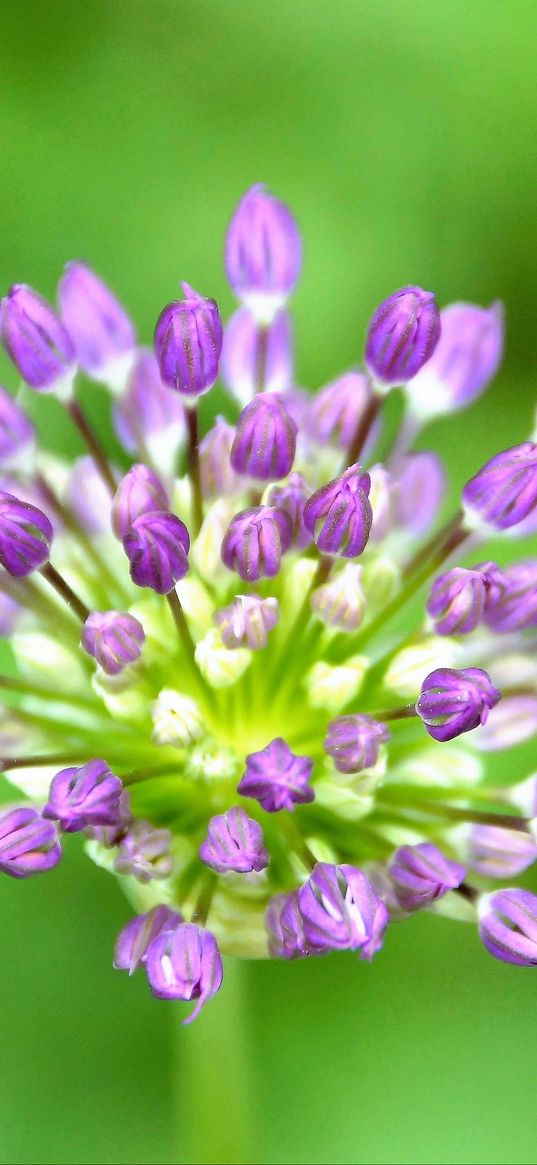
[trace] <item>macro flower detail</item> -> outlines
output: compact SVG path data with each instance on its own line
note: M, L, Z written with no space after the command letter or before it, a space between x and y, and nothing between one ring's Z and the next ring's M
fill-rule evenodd
M106 284L84 263L79 262L68 263L60 281L58 291L62 319L74 345L78 364L87 374L95 379L114 383L120 364L123 375L119 382L121 387L129 370L129 365L135 352L136 340L133 326L126 312Z
M402 384L414 377L431 357L439 340L441 331L440 315L434 294L427 292L416 286L407 286L395 292L380 304L373 316L368 329L365 352L366 364L377 381L385 385Z
M248 816L241 807L235 806L223 814L215 816L209 821L207 835L200 848L200 858L210 868L219 872L230 870L242 873L259 872L267 867L269 860L264 842L262 829L258 822Z
M341 477L315 491L304 506L304 524L313 537L319 550L326 554L356 557L362 553L367 543L371 529L373 514L369 497L371 482L369 474L362 471L359 466L351 466Z
M314 799L314 791L309 784L314 763L310 758L294 755L284 739L278 737L261 750L246 757L246 770L236 790L243 796L254 797L266 811L271 813L286 809L292 812L296 804L308 803Z
M6 572L16 578L25 577L48 562L53 534L52 525L44 513L36 507L21 500L0 489L0 563Z
M503 354L503 312L501 303L495 302L488 308L466 303L450 304L440 312L441 331L439 340L431 357L413 379L409 394L409 403L413 412L425 419L466 408L480 395L496 374Z
M152 993L159 999L198 1000L194 1010L184 1023L188 1023L195 1019L205 1002L219 990L223 979L223 965L217 943L212 933L192 923L177 924L172 930L165 930L152 941L148 948L145 961L148 980Z
M131 577L137 586L150 588L159 594L168 594L173 588L176 582L188 573L188 553L190 546L190 538L186 527L182 521L173 514L159 511L152 511L142 514L134 520L123 540L123 546L129 560Z
M96 758L79 768L67 768L57 773L50 787L48 800L43 810L44 817L58 821L65 832L76 832L91 826L115 826L118 822L120 807L120 799L123 788L121 780L110 771L105 761Z
M6 390L0 387L0 462L4 471L23 471L27 466L31 469L35 448L35 433L33 425L24 412Z
M395 853L389 865L388 870L399 906L404 910L410 912L421 908L441 898L451 890L455 889L463 882L466 872L464 866L447 858L434 844L426 842L418 844L400 847Z
M137 820L130 826L118 845L117 854L114 861L114 869L120 874L133 876L136 880L144 884L156 879L166 879L173 870L173 858L170 852L171 834L168 829L156 829L147 821Z
M390 732L386 725L378 722L366 715L349 715L336 718L329 723L327 736L324 742L325 751L333 758L335 768L342 773L352 773L373 767L377 762L381 745L389 740Z
M486 572L483 568L466 569L462 568L455 568L435 580L427 605L428 612L434 618L436 633L445 635L460 634L467 634L476 628L483 617L488 596L489 584Z
M361 870L345 864L339 866L317 862L308 880L298 893L298 906L303 920L305 940L316 950L359 949L363 959L371 959L381 946L388 919L386 908Z
M157 321L154 338L155 352L164 384L182 394L186 401L195 399L210 389L216 381L223 338L222 324L216 303L197 294L187 284L183 284L185 299L171 303L163 310Z
M307 423L309 432L314 439L322 444L329 441L346 450L350 446L360 419L372 399L372 389L369 379L364 373L352 370L339 377L321 389L312 402L309 417Z
M246 308L240 308L230 319L225 329L220 370L221 378L232 394L242 406L248 405L262 385L264 391L271 393L283 393L292 386L292 335L289 315L283 310L276 315L260 334L254 315Z
M169 498L166 489L153 470L142 464L135 464L122 479L118 486L112 502L111 515L112 528L119 539L124 539L129 532L135 520L144 514L169 510Z
M62 853L55 826L50 821L46 821L33 807L25 806L20 808L11 810L0 816L0 871L18 879L25 878L34 874L44 872L54 867L61 860Z
M482 468L464 487L462 499L468 515L472 521L479 521L498 531L509 529L519 524L531 514L537 505L537 445L529 441L498 454L489 460Z
M109 675L117 675L128 665L139 658L145 638L144 630L140 622L130 614L117 611L91 612L84 624L81 641L84 650L95 659L104 672Z
M260 393L245 407L237 423L237 428L231 451L231 463L236 472L248 475L257 479L269 481L285 477L290 473L295 455L297 426L288 414L280 397L273 393Z
M500 694L493 685L488 675L483 669L471 668L457 671L449 668L441 668L429 674L423 682L419 699L416 705L416 711L423 722L429 735L438 741L448 741L485 723L490 710L499 702Z
M324 952L324 948L314 948L307 943L304 932L304 922L299 907L299 891L295 890L289 893L276 895L270 901L266 914L266 923L268 934L268 949L271 956L290 960Z
M264 577L271 578L278 574L282 556L289 548L292 538L292 524L287 514L275 507L259 506L242 512L235 516L232 521L222 543L222 561L231 570L235 570L245 582L255 582Z
M489 573L490 585L484 615L484 621L495 632L506 633L518 631L537 625L537 561L528 561L501 569L497 567Z
M277 600L273 598L264 599L255 595L238 595L231 605L215 613L214 620L219 629L224 644L231 650L241 647L248 647L252 650L262 650L267 644L268 634L277 624L279 616Z
M537 966L537 897L529 891L516 888L507 888L484 895L480 898L478 907L480 936L489 953L501 961L521 966L530 967Z
M145 965L148 950L152 942L163 933L172 931L175 926L183 922L181 915L163 904L154 907L145 914L136 916L127 923L120 933L117 940L114 958L114 968L127 971L131 976L140 965Z
M295 220L287 207L259 184L247 191L240 202L229 225L226 240L225 259L227 276L232 289L258 320L268 324L293 290L299 276L302 259L301 239Z
M19 284L12 287L1 303L0 328L2 341L7 352L23 379L31 388L42 391L52 391L62 382L72 377L75 369L75 351L73 343L61 320L41 296L28 286Z

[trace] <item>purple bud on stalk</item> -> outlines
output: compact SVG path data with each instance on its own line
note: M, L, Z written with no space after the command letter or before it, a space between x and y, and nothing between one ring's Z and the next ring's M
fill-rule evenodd
M226 240L225 263L228 280L234 292L261 323L269 323L294 289L299 276L302 260L302 249L300 235L295 220L287 207L267 191L263 185L259 184L249 189L241 200L230 222Z
M77 360L81 368L92 378L105 380L114 374L113 364L133 356L136 342L134 327L128 315L108 286L83 262L75 261L67 264L59 285L58 292L62 319L74 344ZM125 362L123 379L128 370Z
M511 748L529 739L537 733L537 696L530 692L522 692L511 695L506 695L492 712L485 725L477 729L472 739L472 745L480 751L496 751Z
M460 670L440 668L429 674L423 682L420 695L416 705L416 712L423 722L428 734L436 740L443 742L448 741L486 722L489 712L500 701L500 693L492 684L487 672L479 668L471 668Z
M373 316L368 328L365 353L366 364L376 380L386 385L403 384L415 376L431 357L439 340L441 328L440 315L434 294L423 290L416 286L410 285L395 292L381 303Z
M1 302L0 327L2 341L8 355L17 368L24 381L35 390L53 391L59 384L73 378L75 367L75 350L72 340L60 319L46 301L26 284L13 285Z
M4 388L0 387L0 466L3 472L16 471L23 471L31 466L35 445L35 432L33 424L13 398Z
M303 922L306 942L317 950L359 949L363 959L371 959L381 946L388 919L388 911L361 870L349 865L334 865L317 862L308 880L298 892L298 903Z
M223 981L223 965L216 940L211 933L192 923L182 923L170 931L164 931L153 940L146 953L146 972L153 996L164 999L197 1000L196 1008L184 1022L188 1024L194 1020L207 1000L217 993Z
M366 714L337 717L329 723L324 744L325 751L333 758L335 767L340 773L356 773L374 766L378 759L381 744L386 743L391 736L388 727Z
M230 456L236 429L219 416L200 444L200 467L203 497L208 498L219 498L241 492L244 488L244 483L232 468Z
M0 818L0 871L12 877L22 879L37 873L45 872L57 865L61 858L62 853L55 826L46 820L32 807L25 806L5 812Z
M456 826L457 847L472 870L486 877L497 879L506 879L521 874L537 860L537 845L531 834L523 831L498 826L479 824Z
M120 778L113 774L104 760L96 759L88 762L82 766L66 768L57 773L50 786L48 801L43 810L43 817L59 821L61 828L66 832L77 832L92 826L115 826L118 820L120 805L120 799L123 788Z
M325 554L338 555L349 558L356 557L362 553L368 541L373 518L372 508L368 497L371 484L370 476L355 464L347 469L343 475L315 491L304 506L304 524L313 537L318 549Z
M172 836L168 829L156 829L146 820L135 820L119 844L114 864L115 871L121 875L132 876L143 885L155 879L165 879L172 873L174 861L170 851Z
M200 848L199 855L201 860L212 869L220 873L230 871L248 873L265 870L269 863L269 858L264 843L263 831L258 822L251 818L241 807L234 806L223 814L214 816L209 820L207 835Z
M362 622L366 604L365 596L361 584L361 567L353 563L348 563L330 578L327 582L314 590L311 596L311 608L325 625L344 631L356 630Z
M11 576L17 578L25 577L48 562L53 534L52 524L41 510L34 506L22 501L8 493L0 490L0 563Z
M411 408L415 408L423 418L457 411L467 407L480 396L497 372L503 353L504 332L502 304L497 301L488 308L466 303L453 303L440 312L441 334L435 350L423 369L414 377L409 395Z
M314 798L314 792L309 783L313 769L313 762L310 758L293 754L286 742L281 738L276 738L260 751L247 755L245 772L236 790L242 795L254 798L268 812L276 812L285 809L292 812L296 804L310 803Z
M159 904L146 913L137 916L128 922L119 934L116 945L114 959L114 969L127 970L130 976L140 965L144 965L146 961L148 948L155 939L165 932L170 932L184 920L180 914L163 904Z
M364 372L350 370L331 382L319 391L312 400L306 423L308 434L320 444L332 443L343 449L348 449L355 435L359 421L372 400L372 390L370 381Z
M270 491L268 497L268 504L273 507L287 514L291 521L293 529L292 544L297 549L304 549L312 543L312 535L306 528L304 524L304 506L312 492L300 473L292 473L287 481L282 485L276 485Z
M82 631L81 644L85 651L92 656L107 675L117 675L128 665L139 658L145 638L143 627L135 617L127 613L112 610L104 612L92 612L86 620Z
M221 379L242 407L250 402L259 388L272 393L285 392L292 385L292 333L290 317L285 311L280 311L266 328L262 329L256 319L247 308L240 308L231 318L225 327L220 371Z
M455 568L438 577L433 584L427 606L427 610L434 619L435 631L442 635L466 634L474 630L483 618L488 591L487 571L477 567L472 569Z
M228 569L236 571L244 581L254 582L263 577L274 577L280 569L281 557L290 548L292 537L292 524L287 514L273 507L267 506L259 506L241 512L232 519L223 541L221 553L222 560Z
M157 321L154 338L155 352L164 384L180 393L185 399L185 404L195 403L198 397L208 391L216 382L223 337L223 328L216 301L199 296L187 283L182 284L186 299L171 302L165 307Z
M67 499L75 517L85 531L92 535L109 534L111 525L111 501L109 491L91 456L84 456L75 461L70 472L67 485Z
M521 966L532 967L537 966L537 897L529 891L517 888L510 888L495 891L480 898L478 906L479 930L481 939L489 953L494 957L504 962Z
M170 502L167 491L157 475L148 467L142 464L134 464L120 482L112 503L111 518L113 530L117 538L122 539L128 534L135 520L144 514L159 511L168 511Z
M282 957L290 960L316 954L324 953L324 951L311 947L306 941L304 933L304 924L298 903L299 893L297 889L289 893L276 894L271 900L267 909L265 918L268 935L268 946L270 957Z
M394 490L396 511L395 520L399 527L403 526L413 537L418 537L425 533L437 517L444 497L446 487L445 474L440 460L436 454L426 451L420 451L407 455L395 464L392 476Z
M220 630L221 637L226 647L233 650L243 646L254 650L260 650L266 646L269 632L277 625L279 617L278 603L275 598L263 599L256 595L238 595L229 606L215 613L213 619Z
M484 620L493 631L502 633L520 631L537 625L537 560L512 565L502 569L492 564L489 574L491 584L487 597Z
M537 443L525 442L502 452L493 457L463 488L462 499L471 522L480 521L495 530L502 531L518 525L534 511L537 505Z
M106 848L112 848L118 845L125 835L133 822L133 818L131 810L131 800L129 790L124 787L120 795L116 819L114 824L106 826L92 825L86 828L87 836L97 841Z
M267 481L280 479L287 476L291 470L296 450L297 426L287 412L280 396L273 393L259 393L245 408L239 418L231 452L231 463L236 472L248 475L257 479Z
M445 857L435 845L426 842L415 845L403 846L396 850L388 866L388 873L392 880L398 903L403 910L410 912L429 905L460 885L465 876L465 870L463 866Z
M137 586L150 588L159 594L167 594L174 588L175 584L187 574L189 569L188 558L190 540L187 528L181 520L171 513L156 511L143 514L134 520L129 531L123 539L123 546L130 563L130 577Z
M158 450L163 446L175 452L184 436L185 428L184 407L180 397L162 382L158 365L153 352L148 349L139 349L125 392L114 402L113 417L115 429L124 448L130 453L135 453L146 447ZM157 456L156 463L161 464Z

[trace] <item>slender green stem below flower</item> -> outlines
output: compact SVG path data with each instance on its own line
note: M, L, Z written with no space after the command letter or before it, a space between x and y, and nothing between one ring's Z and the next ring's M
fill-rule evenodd
M67 605L82 622L85 622L90 613L89 609L77 595L63 577L49 561L44 566L40 568L40 573L62 598Z
M203 882L192 916L192 921L202 928L206 924L209 914L217 882L215 873L208 873L204 878Z
M188 472L192 491L192 512L193 534L195 535L199 532L203 519L203 501L199 453L199 417L197 404L186 406L185 411L188 438L187 455Z
M397 811L405 815L424 814L434 817L444 818L448 820L498 826L524 832L528 832L528 821L523 817L497 812L490 812L430 802L426 800L413 799L411 805L405 806L397 803ZM382 791L382 797L378 801L379 808L394 807L389 797L390 787L386 786Z
M259 325L257 331L255 357L255 392L260 393L265 392L267 365L269 329L264 325Z
M113 498L116 491L116 483L105 452L95 432L78 401L72 399L67 404L67 409L94 461L97 469L107 489Z
M356 430L347 450L346 459L347 466L355 464L358 460L362 452L380 408L383 397L375 392L372 396L357 425Z
M398 720L410 718L417 716L415 703L395 708L382 710L377 712L368 713L373 719L381 722L389 720Z

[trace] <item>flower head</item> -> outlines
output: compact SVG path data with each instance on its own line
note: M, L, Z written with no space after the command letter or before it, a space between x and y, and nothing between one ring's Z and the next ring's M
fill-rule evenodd
M61 857L62 853L55 826L50 821L46 821L33 807L25 806L7 812L0 817L0 871L18 879L25 878L33 874L47 871L57 865Z
M462 865L449 859L432 843L424 843L400 847L394 854L389 866L389 872L399 906L406 911L413 911L436 901L460 885L465 876L465 870Z
M237 424L237 429L231 449L231 464L237 473L247 474L261 480L275 480L285 477L290 473L295 455L297 426L287 412L280 396L273 393L260 393L254 399L242 412Z
M462 496L464 504L472 521L481 521L495 530L501 531L518 525L532 513L537 504L537 445L529 441L496 455L465 485Z
M176 582L184 577L188 571L188 555L190 540L187 529L183 522L173 514L160 511L153 511L142 514L133 521L123 539L123 546L129 560L131 577L137 586L150 588L159 594L167 594L173 589Z
M156 997L164 999L197 1000L196 1007L185 1022L189 1023L197 1016L205 1002L219 990L223 979L222 961L215 938L211 933L191 923L182 923L169 930L163 930L149 945L145 959L147 975L151 990Z
M361 470L359 466L351 466L342 476L315 491L304 506L304 524L313 537L317 546L323 553L352 558L362 554L369 538L373 517L369 496L371 481L369 474Z
M95 759L78 768L73 767L62 770L55 776L50 787L48 800L43 811L44 817L60 822L62 829L67 832L76 832L93 825L106 826L116 826L120 811L120 800L123 789L121 780L111 772L105 760Z
M263 838L263 832L258 822L248 816L240 806L234 806L224 814L215 816L209 821L207 836L200 847L200 857L205 864L218 872L224 872L230 870L242 873L265 870L269 860Z
M481 897L479 904L479 927L481 939L489 953L501 961L527 967L537 966L537 897L529 891L515 888L494 891Z
M114 382L121 366L119 384L122 388L134 354L136 338L133 325L128 315L108 286L84 263L79 261L67 264L58 289L62 319L74 345L78 364L87 374L98 380L103 379Z
M298 893L298 906L302 917L306 941L318 950L359 949L362 958L371 959L381 946L388 919L388 912L362 871L349 865L338 866L318 862L308 880Z
M246 769L237 790L241 795L255 798L267 812L276 812L283 809L292 811L295 805L310 802L314 797L314 792L309 783L314 763L310 758L294 755L283 738L277 738L261 750L246 757Z
M4 491L0 491L0 563L6 572L16 578L25 577L41 567L48 561L53 534L52 525L44 513L36 507L19 499Z
M441 331L440 315L434 294L427 292L416 286L407 286L395 292L379 305L369 325L366 342L365 357L367 365L375 379L385 385L405 383L415 376L431 357L439 340Z
M500 694L491 682L490 677L483 669L471 668L460 670L441 668L429 674L423 682L416 709L430 736L439 741L448 741L485 723L490 711L500 699Z
M12 287L1 303L0 326L1 338L7 353L26 383L35 390L50 391L73 378L75 366L75 349L70 335L57 315L42 297L27 285L19 284Z
M227 276L233 291L262 322L269 322L284 303L293 290L300 272L302 257L302 247L297 225L289 209L261 185L254 185L242 198L232 218L227 232L225 258Z
M216 380L223 338L223 330L218 308L214 300L202 297L186 284L182 284L186 298L171 303L160 313L155 329L154 344L161 377L164 384L180 393L185 399L185 403L194 400L214 386Z

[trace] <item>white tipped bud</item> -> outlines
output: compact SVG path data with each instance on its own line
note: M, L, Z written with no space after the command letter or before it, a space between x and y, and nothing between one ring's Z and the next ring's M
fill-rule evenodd
M252 652L246 648L229 649L223 644L219 630L214 627L197 645L195 651L195 659L203 676L213 688L222 688L234 684L244 672L251 662Z
M311 597L311 607L316 614L327 626L347 631L356 630L361 624L365 608L365 598L361 583L362 568L358 564L348 563L325 583L314 591Z
M152 740L158 745L170 745L181 748L202 737L205 732L205 728L200 708L195 700L172 689L166 688L161 690L151 709L153 724Z
M418 697L424 677L437 668L454 668L459 651L458 642L447 637L430 636L421 640L419 644L405 648L396 655L389 667L384 679L386 687L404 697Z
M333 666L320 662L313 665L306 674L303 681L310 707L327 709L331 714L340 711L352 699L357 696L362 686L365 675L369 665L369 660L364 656L356 655L347 660L345 664Z
M369 497L373 513L373 521L369 540L371 544L378 543L389 533L392 522L393 513L392 498L392 485L388 471L380 463L370 469L371 485Z

